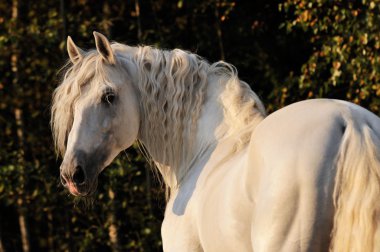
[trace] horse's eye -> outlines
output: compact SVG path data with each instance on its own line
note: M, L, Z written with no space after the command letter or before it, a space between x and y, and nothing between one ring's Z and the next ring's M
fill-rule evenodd
M109 92L105 93L102 97L102 103L113 104L113 103L115 99L115 94L111 92Z

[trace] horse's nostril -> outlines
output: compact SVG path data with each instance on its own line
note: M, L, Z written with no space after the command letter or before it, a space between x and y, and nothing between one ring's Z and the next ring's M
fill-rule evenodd
M75 171L73 175L73 179L74 183L78 185L84 183L85 181L85 175L82 167L81 166L77 166L75 169Z
M61 183L64 187L65 186L67 185L67 181L65 177L61 174L60 177Z

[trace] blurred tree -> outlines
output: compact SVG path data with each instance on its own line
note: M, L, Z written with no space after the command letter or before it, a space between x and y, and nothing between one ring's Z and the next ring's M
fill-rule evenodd
M146 194L153 195L152 201L162 201L159 184L154 183L152 188L146 186L146 170L139 154L133 150L128 151L129 163L124 156L116 161L114 166L103 174L98 194L86 201L95 201L90 208L85 207L90 203L77 202L68 196L58 182L59 164L55 156L49 128L49 106L52 92L58 81L56 74L58 69L64 64L66 32L74 35L79 43L92 41L92 30L111 28L114 20L122 16L114 2L100 3L92 1L68 2L64 1L30 2L18 2L14 0L0 3L0 13L5 13L0 18L0 97L0 129L0 213L0 238L3 251L87 251L102 250L155 251L161 248L159 228L162 211L159 204L146 203ZM12 12L12 7L19 3L18 12ZM121 10L127 5L124 1L119 1ZM18 219L20 229L14 229Z
M26 216L25 191L26 182L25 179L25 138L23 116L22 100L16 100L14 103L14 110L13 110L15 122L15 127L17 138L17 157L16 164L19 175L18 181L19 183L17 195L17 209L19 217L19 223L23 252L29 252L30 250L29 230ZM19 87L20 74L19 70L20 52L18 46L19 41L16 39L11 42L10 49L11 80L11 84L15 91L17 97L21 96ZM20 5L18 0L12 0L11 8L12 12L11 17L11 23L9 26L9 35L14 38L22 36L22 32L19 28L20 23L19 19L20 13Z
M281 99L280 103L286 103L304 98L321 97L336 98L349 100L368 108L379 114L380 106L380 1L376 0L348 1L334 1L314 0L310 1L298 0L288 0L280 5L280 9L288 15L283 25L290 33L298 29L303 30L309 43L313 46L312 53L301 69L301 73L289 76L287 87L282 87L278 95ZM300 95L292 96L296 93Z

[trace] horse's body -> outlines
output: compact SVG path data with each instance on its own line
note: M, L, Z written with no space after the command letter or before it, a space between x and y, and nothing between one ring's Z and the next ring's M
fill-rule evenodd
M226 149L232 143L221 141L212 154L207 164L201 163L202 170L191 198L183 215L176 215L173 211L176 201L181 201L177 190L169 201L162 229L164 243L168 251L253 251L306 251L328 251L330 244L330 236L334 219L333 195L336 170L343 167L337 167L338 158L348 148L355 148L362 156L367 154L355 146L343 146L350 136L364 139L364 128L371 129L375 132L380 132L380 122L378 117L360 107L346 102L331 100L311 100L293 104L270 115L259 124L253 134L249 145L234 155L227 161L222 164L218 164ZM352 163L354 169L363 169L359 163ZM360 243L357 251L364 251L365 244ZM346 220L348 226L346 232L350 232L350 220ZM352 126L360 136L353 136ZM349 241L343 241L349 247ZM378 137L376 144L380 144ZM359 184L354 186L364 186ZM364 223L362 228L366 228Z
M239 81L230 65L209 65L202 60L182 51L164 52L149 48L133 48L117 44L110 46L106 38L96 33L97 51L83 53L69 38L68 51L73 64L54 96L52 124L58 149L64 156L61 172L63 182L74 195L85 195L93 192L97 176L122 149L129 147L136 138L140 139L157 165L170 192L162 229L164 251L328 251L380 251L380 119L369 111L350 103L333 100L312 100L296 103L265 117L265 112L260 101L244 82Z

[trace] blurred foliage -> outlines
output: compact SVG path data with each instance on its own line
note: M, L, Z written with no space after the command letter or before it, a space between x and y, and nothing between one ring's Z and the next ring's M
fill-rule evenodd
M313 97L329 97L349 100L366 107L379 114L380 105L380 0L347 1L339 0L335 1L319 0L306 1L302 0L288 0L278 6L286 15L286 19L282 26L289 32L300 30L304 31L312 48L309 58L302 66L300 74L290 75L287 86L282 87L282 103ZM294 93L298 94L295 98Z
M341 98L353 101L379 113L380 80L379 69L380 27L379 1L362 1L286 0L282 1L184 0L167 1L111 0L102 1L88 0L65 1L61 0L34 1L9 0L0 2L0 212L0 251L2 246L4 251L23 251L20 215L26 217L30 251L161 251L160 226L165 205L162 188L139 152L133 147L123 153L100 177L98 191L94 197L85 201L79 201L68 194L59 183L59 160L55 155L49 127L51 94L59 82L58 71L67 58L65 47L66 36L71 35L76 43L85 49L94 47L91 31L96 30L107 35L113 40L133 45L140 44L149 44L164 48L173 48L177 47L197 53L212 62L222 59L235 65L241 78L251 84L253 89L260 95L269 112L297 100L315 97Z

